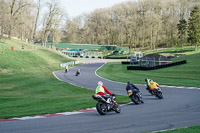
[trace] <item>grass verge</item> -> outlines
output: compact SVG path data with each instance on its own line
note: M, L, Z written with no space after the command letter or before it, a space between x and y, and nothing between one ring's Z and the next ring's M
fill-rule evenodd
M159 132L155 132L158 133L199 133L200 131L200 126L191 126L193 127L182 128L170 130Z

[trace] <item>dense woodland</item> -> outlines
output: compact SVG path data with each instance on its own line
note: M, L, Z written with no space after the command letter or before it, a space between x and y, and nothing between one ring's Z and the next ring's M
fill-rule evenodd
M95 10L95 11L72 18L67 17L67 12L59 6L59 0L35 0L37 1L29 0L0 0L0 39L4 37L10 38L14 37L31 42L41 42L42 46L46 47L46 42L50 41L52 44L62 42L88 44L111 45L125 46L150 49L155 49L159 47L166 47L190 45L196 46L196 51L200 42L200 0L146 0L130 1L119 4L109 8Z

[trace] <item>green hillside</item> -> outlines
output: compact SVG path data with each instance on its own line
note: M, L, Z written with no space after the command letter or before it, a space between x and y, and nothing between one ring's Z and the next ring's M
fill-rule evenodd
M60 63L64 63L70 61L70 59L66 58L68 57L56 51L52 50L44 49L40 47L36 46L38 47L33 46L33 47L29 44L19 41L14 40L12 41L7 40L0 43L0 56L0 63L1 61L0 68L0 74L14 74L24 72L28 73L29 72L33 72L41 71L41 70L45 71L49 69L52 70L59 69L59 67L58 67ZM25 47L25 51L23 51L21 50L21 46L23 43ZM4 45L6 49L4 52L4 54L2 53L3 49ZM10 49L11 46L14 46L14 50L13 51L11 50Z
M89 107L93 107L95 104L91 99L91 94L93 94L93 91L88 90L76 87L63 82L58 81L53 75L52 72L56 70L63 69L59 67L59 63L64 63L71 60L64 55L52 50L44 49L37 47L36 50L32 49L26 50L27 47L32 47L31 45L17 40L8 41L10 40L6 40L0 43L0 118L7 118L24 116L31 115L51 113L80 109ZM21 51L21 44L25 44L25 45L25 51ZM7 47L3 55L2 51L3 46ZM14 46L14 51L10 51L10 46Z

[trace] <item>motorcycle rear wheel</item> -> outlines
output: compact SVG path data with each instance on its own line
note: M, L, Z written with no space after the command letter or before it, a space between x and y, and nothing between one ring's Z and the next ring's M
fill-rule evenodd
M162 92L157 91L159 92L157 92L157 96L159 99L163 99L163 97Z
M105 115L107 111L107 107L106 107L105 103L99 102L96 104L96 108L99 114L101 115Z
M117 104L116 103L116 107L115 111L116 113L120 113L121 111L121 107Z

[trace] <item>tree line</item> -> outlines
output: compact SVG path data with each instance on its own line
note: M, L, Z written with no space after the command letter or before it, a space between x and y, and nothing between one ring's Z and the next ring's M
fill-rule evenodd
M65 11L60 6L58 0L54 0L44 1L38 0L34 2L31 0L0 0L0 39L6 35L10 38L13 36L31 42L41 42L42 46L46 47L46 44L49 40L52 44L62 42L88 44L111 45L126 46L138 48L155 49L159 47L166 47L190 45L196 46L196 51L200 42L200 0L142 0L125 2L114 6L110 8L98 9L92 12L78 16L74 18L68 18ZM45 7L45 11L41 12Z
M4 38L2 37L6 37L10 40L12 36L13 37L30 42L36 43L37 42L41 42L42 46L46 47L46 44L48 40L49 37L52 43L54 43L54 41L60 42L59 41L62 36L61 37L62 28L62 24L66 19L67 21L67 16L63 9L59 6L59 1L57 0L34 0L36 1L30 0L0 0L0 39Z

